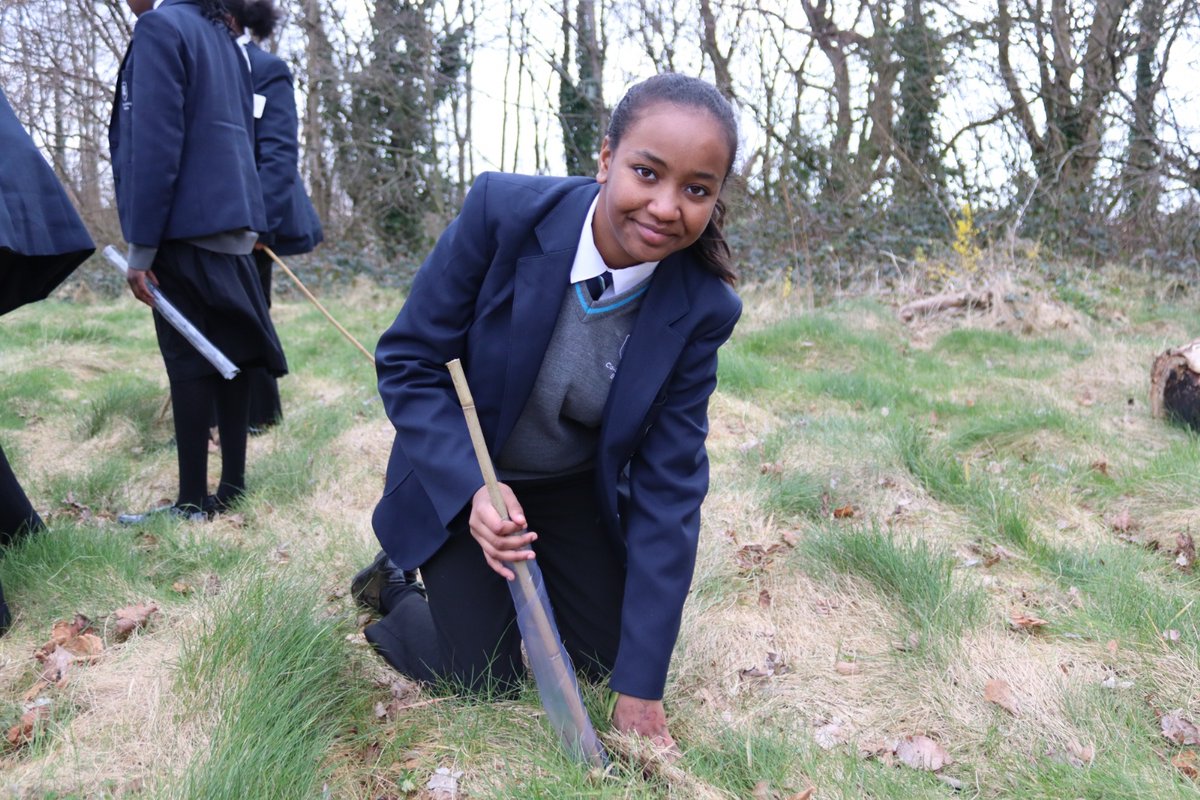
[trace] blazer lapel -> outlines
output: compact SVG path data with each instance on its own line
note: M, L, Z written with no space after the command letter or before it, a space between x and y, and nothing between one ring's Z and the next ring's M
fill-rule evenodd
M515 267L513 308L509 334L510 338L509 356L500 415L493 445L497 454L502 449L529 397L558 318L570 280L570 272L578 246L583 221L599 187L594 184L569 192L534 230L540 251L517 259Z
M686 342L683 336L672 327L673 323L687 314L690 306L682 277L683 269L694 268L687 255L680 253L665 259L656 269L636 320L612 386L603 415L601 449L612 447L622 451L629 450L640 433L639 427L663 389L666 380Z

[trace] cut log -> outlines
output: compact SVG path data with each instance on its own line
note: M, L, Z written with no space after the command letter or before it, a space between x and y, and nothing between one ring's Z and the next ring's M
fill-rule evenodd
M1200 432L1200 338L1182 347L1169 349L1156 358L1151 370L1150 405L1152 417L1173 420Z
M959 308L974 308L985 309L991 306L993 301L993 294L990 289L979 292L965 291L941 294L905 304L899 311L899 318L904 322L909 322L919 316L926 316L950 309Z

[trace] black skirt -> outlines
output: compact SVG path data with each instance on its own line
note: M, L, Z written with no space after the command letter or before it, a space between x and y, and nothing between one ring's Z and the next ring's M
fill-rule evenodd
M275 377L287 374L286 359L271 319L253 257L213 252L182 241L169 241L160 246L152 268L163 295L242 371L259 366ZM220 373L180 334L156 312L154 316L158 342L170 381L195 379Z

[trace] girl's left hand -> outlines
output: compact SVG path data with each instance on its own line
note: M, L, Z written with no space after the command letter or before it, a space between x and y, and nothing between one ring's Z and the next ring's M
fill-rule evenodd
M682 755L675 741L668 731L664 707L661 700L648 700L619 694L612 718L613 725L618 731L635 733L648 738L668 761L675 761Z

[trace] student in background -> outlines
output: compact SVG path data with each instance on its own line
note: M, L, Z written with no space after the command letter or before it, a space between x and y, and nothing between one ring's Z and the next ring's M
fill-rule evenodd
M179 490L175 503L146 513L123 515L119 521L130 525L144 520L149 513L168 513L184 519L203 520L228 507L244 493L249 397L248 371L259 367L276 376L286 374L286 362L269 313L252 255L258 232L267 228L252 146L253 96L248 66L227 25L224 5L218 0L126 0L139 19L120 71L109 133L117 202L122 229L129 246L129 287L138 300L154 305L146 284L154 282L191 322L243 371L235 380L225 380L184 338L156 314L155 327L170 385L179 468ZM220 434L221 476L215 494L207 494L208 421L215 403Z
M513 578L511 563L537 557L567 651L576 666L618 692L612 723L672 749L662 697L695 561L701 506L708 487L707 404L716 383L717 349L728 339L741 312L728 248L722 236L720 194L734 163L738 137L733 109L712 85L694 78L666 73L633 86L613 111L595 179L488 174L478 177L459 213L420 268L404 306L377 346L379 390L396 436L373 526L384 552L351 583L354 597L384 615L363 632L380 654L405 675L427 681L450 680L476 690L514 688L524 673L514 609L505 581ZM445 362L461 357L512 522L502 522L490 502ZM401 572L419 568L424 588Z
M11 108L4 94L0 89L0 315L27 303L43 299L95 250L92 240L58 180ZM0 447L0 552L17 538L43 528L43 522L19 484ZM0 585L0 635L10 624L10 614Z
M279 13L272 0L223 0L231 19L231 26L248 56L255 99L254 152L266 212L267 228L255 248L254 257L268 308L271 304L272 260L262 248L263 244L280 256L309 253L324 239L321 225L298 172L298 122L292 74L283 59L261 49L255 42L270 39L278 21ZM257 433L281 420L282 412L276 379L264 370L254 370L250 372L251 392L249 424L251 433Z

